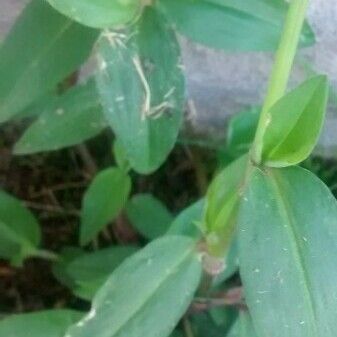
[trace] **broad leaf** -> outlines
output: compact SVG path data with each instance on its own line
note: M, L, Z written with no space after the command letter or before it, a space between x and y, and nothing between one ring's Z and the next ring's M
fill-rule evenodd
M202 217L204 212L205 201L202 199L183 210L175 219L172 223L167 233L169 235L179 235L191 237L197 239L201 238L202 234L201 232L200 225L202 221Z
M228 335L228 337L257 337L253 323L249 313L242 311L239 316L239 317L236 322L235 322Z
M107 125L99 100L94 82L90 80L87 84L73 88L62 96L45 107L43 112L35 122L28 128L24 134L16 144L14 151L15 154L28 154L46 151L56 150L81 143L86 140L95 136L101 132Z
M119 27L133 20L140 11L140 0L98 0L94 1L90 0L47 0L56 10L76 21L85 25L96 28L104 28Z
M82 316L82 314L74 311L66 310L54 310L52 311L45 311L34 313L14 315L0 321L0 336L7 337L63 337L67 329Z
M93 306L89 314L75 326L68 331L68 336L75 337L144 337L165 337L170 334L188 307L199 284L201 273L201 267L199 258L195 250L195 244L193 240L180 237L168 236L154 241L138 253L125 261L111 276L94 298Z
M55 11L44 0L33 0L25 9L19 18L5 41L2 45L0 51L0 122L4 122L50 91L55 89L56 85L72 72L78 69L88 56L97 37L97 31L82 26L66 18Z
M111 247L91 253L81 255L71 260L67 266L65 272L72 281L74 285L72 288L76 294L85 299L90 300L92 299L97 291L105 282L114 270L128 257L137 251L138 247L128 246L117 246L115 247Z
M310 79L280 99L269 111L269 119L263 140L263 160L267 166L276 167L281 167L293 165L299 163L308 157L316 144L318 138L323 124L327 102L328 90L328 84L326 76L317 76Z
M153 171L161 165L173 147L177 138L178 132L183 119L184 97L184 78L182 73L179 47L175 34L163 17L152 8L147 7L141 18L135 27L123 33L105 32L100 39L98 46L98 56L100 70L97 75L98 86L107 119L125 150L132 168L141 173L148 173Z
M34 253L34 251L40 243L41 235L39 225L32 213L22 205L20 201L4 192L0 192L0 256L6 258L11 259L18 263L23 259Z
M172 215L164 204L159 200L149 194L140 194L135 196L131 199L127 205L126 210L127 215L133 226L146 238L151 240L164 235L167 231L173 219Z
M286 336L299 337L332 337L336 335L335 327L337 304L335 293L337 280L336 266L337 244L337 202L325 185L311 173L301 168L293 167L282 169L267 169L263 171L257 168L252 172L242 204L239 220L239 242L240 270L244 286L245 296L259 337L282 337Z
M175 24L178 30L192 40L210 47L233 51L275 50L278 45L287 9L287 5L285 1L281 0L172 0L159 0L159 6ZM313 44L314 40L314 34L306 23L301 38L301 45L308 45Z
M117 168L109 168L99 173L92 182L85 194L82 207L81 220L80 241L82 245L86 244L96 236L100 230L101 230L118 215L126 203L130 192L131 184L130 177L123 171Z

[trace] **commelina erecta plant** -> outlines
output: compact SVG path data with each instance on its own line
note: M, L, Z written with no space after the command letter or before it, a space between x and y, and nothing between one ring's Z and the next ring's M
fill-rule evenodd
M325 75L315 75L291 90L287 88L297 48L314 43L313 33L305 19L309 0L189 0L162 0L150 1L128 0L31 0L0 49L0 123L29 116L33 121L13 148L16 156L60 149L81 143L108 128L113 131L115 164L98 173L84 194L80 218L79 245L85 248L123 210L146 243L143 247L126 245L114 246L90 253L72 248L59 255L40 248L41 234L37 220L17 199L4 192L0 192L0 256L18 267L28 258L35 257L52 260L54 276L78 297L90 303L91 309L88 313L65 309L18 315L0 321L0 336L31 337L156 337L180 336L193 337L213 336L270 337L335 337L337 313L337 276L335 258L337 254L337 202L327 187L312 173L299 166L311 153L317 142L324 120L328 96L328 81ZM250 116L258 124L251 134L252 142L232 163L217 174L208 189L205 198L186 209L175 219L161 202L149 194L131 195L134 173L145 175L153 172L161 166L176 143L183 118L185 103L184 67L177 33L209 47L232 51L277 51L263 107ZM85 84L77 84L63 92L58 85L68 74L78 70L93 50L97 64L94 73ZM242 288L230 288L230 277L239 272ZM213 293L226 291L226 296L214 297Z

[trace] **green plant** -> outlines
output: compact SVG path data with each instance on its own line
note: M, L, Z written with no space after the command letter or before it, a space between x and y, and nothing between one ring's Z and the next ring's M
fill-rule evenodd
M60 149L81 143L110 127L115 137L113 148L115 164L110 163L94 177L83 198L80 220L79 245L83 248L67 247L59 254L40 249L40 231L35 217L15 199L4 192L0 194L0 255L18 266L27 258L38 257L51 260L55 277L79 298L92 303L89 313L62 310L15 316L0 322L0 335L30 336L73 337L139 337L194 336L334 337L335 285L334 265L337 205L328 188L310 172L296 166L308 157L316 143L324 118L328 94L328 84L325 76L314 76L288 93L286 89L299 40L303 46L313 43L313 33L304 21L308 0L294 0L288 5L282 0L183 0L53 1L33 0L26 8L0 50L0 121L29 118L34 120L14 147L14 152L20 155ZM175 218L162 202L147 192L135 194L134 176L150 174L161 166L175 145L183 119L185 88L180 48L174 27L181 33L198 42L228 51L275 50L281 37L266 98L262 107L237 115L230 125L225 160L232 162L219 172L208 189L206 197L185 209ZM125 217L141 238L134 244L117 244L89 253L86 248L111 221L120 222ZM76 73L93 48L94 42L97 64L94 76L84 84L69 85L63 80L70 73ZM46 22L49 28L40 33L40 25ZM27 52L19 59L24 40Z

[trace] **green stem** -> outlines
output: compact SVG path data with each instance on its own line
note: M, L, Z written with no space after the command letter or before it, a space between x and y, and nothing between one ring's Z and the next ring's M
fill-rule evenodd
M59 259L59 256L53 252L45 250L37 250L32 253L32 256L43 259L55 262L56 261Z
M183 326L185 334L186 337L194 337L194 335L193 331L192 326L188 318L186 317L184 317L183 320Z
M276 54L275 61L270 79L267 93L262 110L255 138L253 149L252 158L254 162L260 164L262 159L262 147L264 134L270 120L269 114L269 110L284 94L286 90L290 74L294 61L307 9L309 0L292 0L290 6L286 19L284 28L278 50Z

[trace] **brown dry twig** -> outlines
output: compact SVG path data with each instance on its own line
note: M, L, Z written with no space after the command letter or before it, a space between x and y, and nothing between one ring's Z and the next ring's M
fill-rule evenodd
M225 293L219 293L212 297L208 298L199 297L194 300L189 309L189 313L191 314L209 310L213 308L219 307L230 306L235 307L241 310L247 310L247 307L244 301L243 296L242 287L237 287L229 290Z

